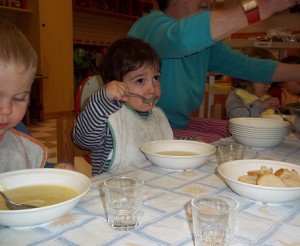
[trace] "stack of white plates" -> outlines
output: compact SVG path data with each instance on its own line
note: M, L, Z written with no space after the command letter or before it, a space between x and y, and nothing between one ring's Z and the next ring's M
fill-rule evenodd
M258 118L234 118L229 120L229 131L232 135L233 139L239 143L250 147L261 148L267 148L274 147L280 144L283 140L289 133L290 129L289 128L289 123L283 121L279 121L274 119Z

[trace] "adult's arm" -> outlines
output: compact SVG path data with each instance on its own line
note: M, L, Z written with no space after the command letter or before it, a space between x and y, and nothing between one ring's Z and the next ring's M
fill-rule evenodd
M211 47L209 57L209 64L208 71L218 73L229 75L232 77L248 80L267 83L273 82L292 81L300 81L300 64L293 64L281 63L277 61L253 58L243 54L230 48L224 43L221 41L215 45Z
M216 10L211 11L210 24L211 36L214 41L219 41L225 38L235 32L249 25L245 14L241 6L237 6L226 10ZM260 17L261 20L265 20L274 14L281 11L293 6L296 5L297 0L258 0L258 5Z
M247 80L261 82L265 83L269 83L276 69L280 63L278 61L259 59L253 58L232 49L221 41L212 46L209 50L209 56L207 60L209 61L208 70L210 72L225 74L235 78L239 78Z
M149 14L142 17L134 24L128 33L129 36L140 38L149 43L154 47L160 55L162 59L179 58L193 54L211 46L216 42L222 40L226 37L248 25L247 19L243 11L241 5L227 10L203 11L191 16L179 19L175 19L160 11L153 11ZM296 0L262 0L258 2L261 21L269 17L273 14L296 4Z
M280 63L275 70L271 79L271 82L292 81L300 81L300 65L298 64L292 64Z

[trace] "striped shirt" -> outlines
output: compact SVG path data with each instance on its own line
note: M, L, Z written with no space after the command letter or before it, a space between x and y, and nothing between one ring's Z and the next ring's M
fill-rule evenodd
M91 150L91 159L93 175L97 175L109 170L112 163L112 158L116 144L114 142L115 134L113 129L111 129L110 123L111 115L122 109L122 104L118 101L110 101L106 96L104 87L93 94L85 109L79 115L73 133L73 137L76 144L83 148ZM151 120L150 116L153 115L154 111L142 112L138 112L134 111L139 117ZM153 118L156 119L157 115Z

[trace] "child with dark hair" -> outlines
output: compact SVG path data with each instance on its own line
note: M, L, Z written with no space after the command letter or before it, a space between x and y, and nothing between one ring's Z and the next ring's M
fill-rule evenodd
M272 83L271 87L268 92L271 95L278 98L280 102L280 107L284 112L285 108L286 110L287 104L300 102L300 81L286 81L284 82L276 83ZM296 56L292 55L284 58L280 60L282 63L293 64L300 64L300 56Z
M276 97L271 97L267 92L270 87L270 84L262 83L257 82L259 81L252 81L244 80L236 78L232 78L232 84L233 90L228 96L226 102L226 113L228 118L245 117L258 117L269 114L274 114L274 110L279 106L279 101ZM261 48L244 48L241 52L251 57L258 59L269 59L276 60L275 56L269 51L265 49Z
M114 169L146 161L146 157L139 149L139 145L145 142L166 139L173 139L173 132L165 115L161 109L155 106L157 101L161 94L160 81L160 74L161 64L159 56L151 46L139 39L131 38L126 38L115 41L109 48L102 61L101 68L101 75L105 85L92 96L90 101L84 111L79 114L77 123L74 129L73 134L74 140L80 146L91 150L91 159L93 176ZM129 93L133 93L139 96L135 96Z

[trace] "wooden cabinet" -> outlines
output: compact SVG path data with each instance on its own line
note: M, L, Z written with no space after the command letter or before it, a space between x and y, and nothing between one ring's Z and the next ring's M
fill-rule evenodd
M41 74L45 75L49 78L44 79L44 108L45 118L54 118L58 116L57 114L70 114L74 108L74 88L73 65L73 46L72 9L72 0L50 0L52 1L39 0L39 20L38 24L39 36L39 40L40 68Z
M16 13L14 14L21 13L31 13L31 10L22 8L17 8L13 7L3 6L0 5L0 10L3 14L4 12L11 13Z
M135 21L141 16L155 8L155 0L73 0L73 36L74 44L81 45L103 46L108 45L118 39L124 37L126 37L127 33Z
M74 10L86 12L94 14L102 15L111 16L119 18L123 18L136 19L146 13L149 13L154 7L154 3L150 0L74 0L73 3Z
M73 67L73 54L72 9L72 0L53 0L49 1L41 0L32 0L27 1L28 5L27 9L12 8L0 6L0 18L12 23L19 27L31 43L38 55L39 62L37 73L46 76L43 80L42 92L43 96L42 101L43 119L54 118L61 114L65 115L70 115L74 108L74 90Z

